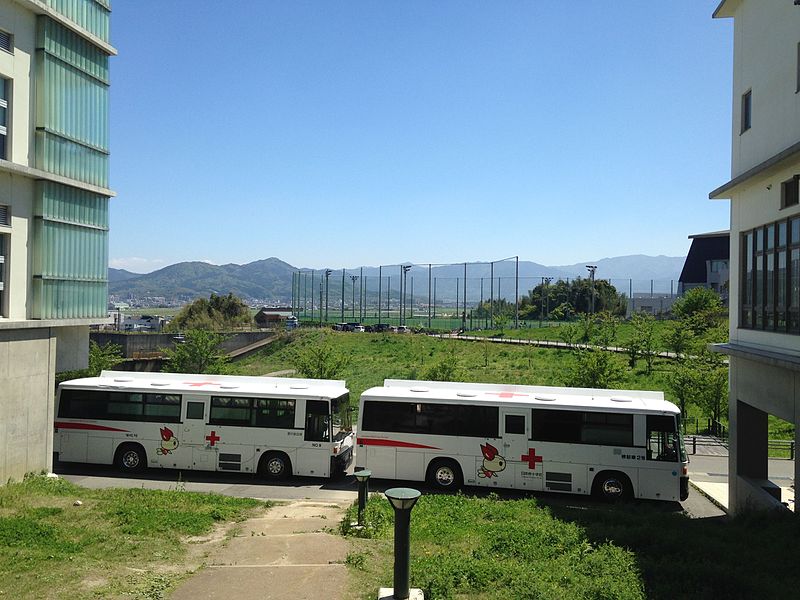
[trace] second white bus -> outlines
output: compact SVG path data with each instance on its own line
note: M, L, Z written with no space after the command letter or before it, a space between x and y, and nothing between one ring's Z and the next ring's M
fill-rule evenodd
M688 498L688 462L679 428L679 409L664 399L662 392L585 389L533 386L386 380L383 387L370 388L361 395L357 432L356 469L369 469L374 477L428 482L441 489L458 488L461 484L581 494L594 494L605 499L638 498L676 501Z
M352 460L353 434L349 426L349 393L343 381L282 378L103 371L101 376L64 382L59 386L56 404L54 450L59 461L107 464L116 464L122 471L139 471L146 467L258 473L269 479L281 479L294 475L329 477L346 469Z

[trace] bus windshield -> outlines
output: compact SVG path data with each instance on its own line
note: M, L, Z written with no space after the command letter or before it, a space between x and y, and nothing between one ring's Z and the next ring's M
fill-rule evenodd
M345 394L331 400L332 431L333 441L352 431L352 411L351 411L349 394Z
M686 455L682 440L677 428L675 416L670 415L647 415L647 460L653 460L671 462L685 462Z

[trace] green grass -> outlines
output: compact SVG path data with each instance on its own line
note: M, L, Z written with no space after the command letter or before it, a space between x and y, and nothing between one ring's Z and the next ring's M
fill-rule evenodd
M36 476L0 488L0 598L37 597L103 598L110 597L159 598L179 580L182 572L166 570L171 565L180 564L186 554L186 537L207 534L217 524L241 520L267 504L254 500L185 492L136 489L88 490L62 480ZM82 506L73 506L75 499L82 502Z
M641 599L792 597L800 585L800 574L795 568L791 551L800 532L800 523L792 517L758 515L734 520L690 519L679 513L666 512L662 503L638 503L615 508L557 505L549 508L530 498L514 500L439 495L422 497L412 512L411 555L411 586L422 588L427 599L560 599L568 598ZM365 538L347 560L367 599L377 586L391 585L392 517L388 502L378 495L371 496L365 515L366 528L358 533L347 525L356 517L354 508L343 523L344 534Z
M305 330L301 328L259 352L233 364L234 373L244 375L259 375L295 367L295 354L306 345L316 343L320 335L332 336L338 349L349 357L349 363L339 377L346 380L353 398L357 398L365 389L382 385L384 378L412 379L423 378L425 371L438 361L452 353L456 355L461 380L471 382L506 383L537 385L565 385L568 373L576 361L571 351L500 344L489 342L440 339L422 335L384 333L379 334ZM646 375L643 361L633 370L626 369L626 379L618 385L619 389L665 390L664 377L673 364L667 359L656 359L653 373ZM627 364L627 358L616 354L613 359L621 365Z

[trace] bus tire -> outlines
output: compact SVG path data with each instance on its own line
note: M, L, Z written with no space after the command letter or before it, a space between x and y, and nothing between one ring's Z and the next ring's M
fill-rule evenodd
M623 473L616 471L604 471L597 474L594 479L592 489L592 495L608 503L615 503L630 500L633 496L633 488L629 477Z
M259 465L259 473L264 477L271 480L283 480L289 478L292 473L292 468L289 456L282 452L272 451L266 453L261 457Z
M131 473L140 472L146 468L147 464L147 458L145 450L140 444L132 443L124 443L119 446L115 455L114 463L121 471Z
M451 459L436 459L429 464L426 479L431 486L439 490L446 491L459 489L462 485L463 481L463 477L461 469L458 463Z

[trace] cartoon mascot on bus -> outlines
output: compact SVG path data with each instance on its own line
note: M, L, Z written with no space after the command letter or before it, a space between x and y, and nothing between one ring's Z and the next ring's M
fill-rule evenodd
M506 467L506 459L502 456L498 454L498 450L492 445L487 442L486 444L481 444L480 447L484 458L482 466L478 470L477 474L479 478L488 478L497 477L497 473L503 471Z
M170 454L179 446L179 442L170 428L166 427L160 428L161 440L161 445L156 451L158 455L165 455Z

